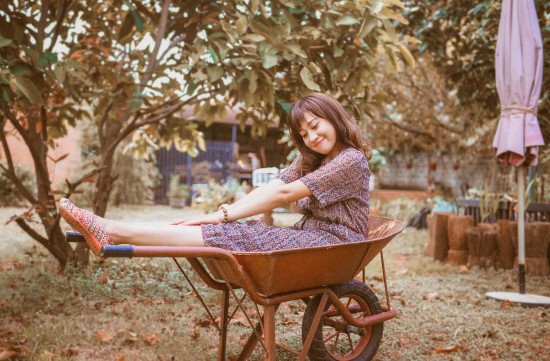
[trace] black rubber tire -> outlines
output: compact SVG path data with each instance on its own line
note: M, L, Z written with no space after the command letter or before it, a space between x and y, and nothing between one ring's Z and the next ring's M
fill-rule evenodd
M376 353L381 342L383 331L383 323L374 324L358 331L364 333L363 335L350 332L338 332L335 327L326 324L331 321L324 318L327 316L323 316L317 329L308 354L311 361L343 361L353 360L358 361L371 360ZM355 280L335 285L330 287L333 292L339 297L341 301L344 299L345 305L350 306L349 300L360 307L361 315L373 315L381 312L380 304L377 297L368 286L361 282ZM321 299L320 295L311 299L305 310L302 325L302 338L304 343L310 328L318 306ZM335 350L333 345L327 345L333 340L328 340L326 345L324 340L328 335L326 334L335 334L333 343L337 344L340 348ZM343 335L346 340L345 345L338 343L339 335ZM326 312L332 304L329 299L325 308ZM340 315L330 318L343 321Z

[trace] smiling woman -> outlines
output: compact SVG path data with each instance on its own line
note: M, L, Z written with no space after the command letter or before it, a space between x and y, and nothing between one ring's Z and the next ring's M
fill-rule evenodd
M327 95L313 92L296 102L291 109L288 121L292 137L301 155L276 179L258 188L231 205L223 204L217 212L169 223L128 223L104 219L77 207L67 199L61 199L60 206L61 214L73 228L82 233L93 252L99 256L104 245L119 244L179 246L204 246L217 247L233 251L266 251L321 246L364 241L368 236L369 192L368 144L362 139L358 127L339 102ZM274 227L259 221L235 222L240 219L267 212L295 201L303 216L293 227Z

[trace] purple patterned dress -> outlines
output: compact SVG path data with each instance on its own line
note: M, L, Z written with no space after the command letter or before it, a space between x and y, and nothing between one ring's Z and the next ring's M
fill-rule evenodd
M370 173L367 160L363 153L354 148L346 148L330 161L309 173L302 175L299 168L300 156L278 177L287 184L299 179L312 191L313 195L297 201L298 210L305 216L292 227L284 227L270 226L260 221L235 222L222 224L202 224L202 233L206 245L238 252L261 252L285 249L300 248L364 241L368 233L367 224L369 209L369 181Z

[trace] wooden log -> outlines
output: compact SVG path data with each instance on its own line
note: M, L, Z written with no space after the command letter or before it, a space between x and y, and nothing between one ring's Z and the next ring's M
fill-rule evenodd
M542 275L550 275L550 267L548 258L548 254L550 245L550 222L531 222L529 223L525 223L525 269L527 274ZM518 238L517 223L511 227L513 230L513 240L514 246L517 250ZM516 256L515 264L517 267L518 261Z
M449 212L440 212L438 213L434 213L435 218L434 219L434 260L439 261L445 261L447 257L448 253L449 246L448 237L448 220L449 216L453 214Z
M428 243L425 248L423 254L426 256L433 257L434 255L435 241L435 215L434 213L430 213L427 217L428 227L428 233L429 239Z
M494 229L483 231L480 244L480 267L485 268L494 267L495 264L497 239L497 233Z
M466 265L468 261L468 250L449 250L448 253L448 262L449 264L458 265Z
M480 255L481 233L479 227L471 227L466 231L466 236L468 247L468 256L467 265L468 267L479 266L480 264Z
M496 263L498 268L508 269L512 269L514 266L514 260L516 256L517 248L518 247L514 247L512 232L513 232L512 227L513 221L507 220L499 220L497 223L498 227L497 246L497 259ZM517 227L516 232L517 234Z
M448 230L449 248L452 250L460 250L464 251L468 249L468 246L466 238L466 233L468 229L474 225L474 220L472 216L466 216L450 215L448 219Z
M448 262L455 265L466 265L468 260L468 246L466 238L466 232L474 223L473 217L467 216L449 215L448 220L448 239L449 243Z

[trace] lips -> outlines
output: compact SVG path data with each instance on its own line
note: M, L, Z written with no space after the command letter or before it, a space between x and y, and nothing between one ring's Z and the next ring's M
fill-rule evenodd
M318 141L318 142L313 145L313 147L316 147L320 145L324 140L324 138L322 138L322 139Z

